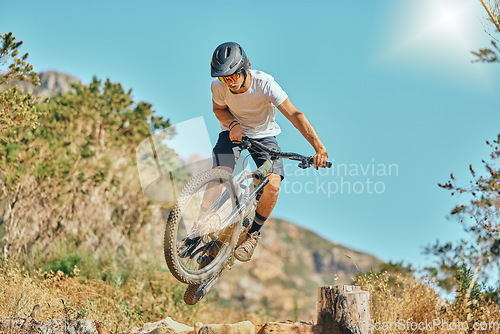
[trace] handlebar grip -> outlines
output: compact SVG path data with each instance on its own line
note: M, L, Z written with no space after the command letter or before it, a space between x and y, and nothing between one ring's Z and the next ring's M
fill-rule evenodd
M327 160L326 165L325 167L327 168L331 168L333 164L332 162L328 162ZM309 163L312 164L313 164L313 156L310 156L308 159Z

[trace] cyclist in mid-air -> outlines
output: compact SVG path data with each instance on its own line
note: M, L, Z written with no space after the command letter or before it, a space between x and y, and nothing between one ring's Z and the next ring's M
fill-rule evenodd
M221 130L217 143L213 150L215 168L224 168L232 173L241 150L235 142L239 142L245 136L257 140L266 146L280 150L275 136L282 132L275 120L275 106L285 116L312 146L316 152L313 159L315 168L326 167L328 155L326 150L313 127L304 114L293 105L287 95L271 75L250 68L250 63L243 49L239 44L232 42L220 44L214 51L211 63L211 76L216 78L211 85L213 105L213 111L220 122ZM271 213L276 203L281 183L284 177L283 161L281 157L273 166L268 176L269 183L264 189L256 209L255 218L243 242L235 251L235 258L243 262L250 260L256 247L261 228ZM250 153L258 168L270 155L250 148Z

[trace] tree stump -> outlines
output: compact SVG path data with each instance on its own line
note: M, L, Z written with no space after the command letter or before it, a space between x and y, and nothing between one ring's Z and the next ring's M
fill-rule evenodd
M371 334L374 332L369 328L370 320L369 293L365 291L361 291L360 287L344 285L345 286L327 286L319 288L318 299L318 316L317 321L320 334L355 334Z

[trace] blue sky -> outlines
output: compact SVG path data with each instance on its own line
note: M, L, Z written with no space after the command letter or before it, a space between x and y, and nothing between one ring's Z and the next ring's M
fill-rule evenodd
M0 33L11 32L24 43L22 51L30 53L30 61L38 71L59 70L71 74L88 83L93 76L122 83L126 89L132 88L134 98L152 103L156 111L176 123L200 116L205 117L211 139L215 141L219 128L211 109L209 61L214 48L224 41L237 41L243 46L254 68L270 73L288 94L291 100L311 121L336 164L346 166L350 175L287 175L288 191L281 193L274 215L312 229L326 238L353 248L371 253L386 261L404 261L419 267L433 260L422 255L422 247L438 240L456 240L463 235L458 223L446 217L453 206L461 201L438 187L436 183L447 181L451 171L464 183L469 181L468 165L472 164L481 172L481 159L487 158L489 151L484 141L494 139L499 131L500 117L498 99L500 66L493 64L473 64L470 52L489 45L489 38L483 31L482 20L485 16L476 0L399 0L357 1L332 0L328 1L182 1L85 1L24 1L22 10L16 1L3 1L0 17ZM278 139L283 150L313 154L312 148L282 115L277 115L283 132ZM397 164L397 171L389 175L351 175L353 168L370 168L371 164L375 170ZM328 195L321 190L321 182L334 186L348 183L361 193L341 191ZM377 183L380 194L367 192L366 181ZM315 187L313 193L304 191L307 182Z

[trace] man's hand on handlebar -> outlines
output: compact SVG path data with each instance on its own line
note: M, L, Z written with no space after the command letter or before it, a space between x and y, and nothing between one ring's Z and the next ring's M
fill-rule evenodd
M240 143L242 141L242 137L246 136L246 134L241 125L237 124L238 125L233 126L231 130L230 129L230 134L229 136L231 141L234 142Z
M328 158L328 153L325 151L327 150L323 150L319 151L314 155L313 160L314 167L317 171L319 167L325 168L328 165L326 165Z

